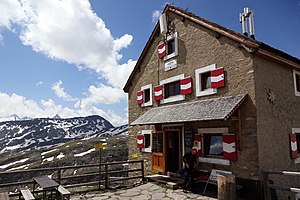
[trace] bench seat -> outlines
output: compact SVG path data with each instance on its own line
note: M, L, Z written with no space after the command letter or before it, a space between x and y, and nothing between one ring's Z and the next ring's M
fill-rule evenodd
M58 191L61 195L62 199L69 199L69 198L71 194L71 192L62 186L61 185L58 187Z
M31 193L29 189L25 188L21 188L23 189L20 189L20 191L22 195L25 200L34 200L35 198L32 193Z

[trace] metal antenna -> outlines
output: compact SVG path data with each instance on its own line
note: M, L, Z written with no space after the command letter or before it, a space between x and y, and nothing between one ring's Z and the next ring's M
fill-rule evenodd
M242 31L245 36L248 36L247 26L246 22L247 24L247 17L248 19L249 25L250 37L253 39L255 39L254 32L254 12L252 11L247 7L245 7L243 13L240 13L240 23L242 23Z

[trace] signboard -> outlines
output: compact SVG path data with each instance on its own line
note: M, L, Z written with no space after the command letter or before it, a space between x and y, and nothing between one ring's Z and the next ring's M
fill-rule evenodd
M168 71L177 67L177 60L175 59L173 60L172 60L165 62L165 71Z
M217 183L217 175L220 174L231 174L233 173L229 171L217 170L213 169L211 172L209 179L209 181Z
M99 144L95 144L94 147L95 149L99 149L106 148L107 147L107 143L103 143Z

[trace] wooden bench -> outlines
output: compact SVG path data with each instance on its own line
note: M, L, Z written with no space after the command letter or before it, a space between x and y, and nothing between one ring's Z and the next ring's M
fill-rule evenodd
M22 195L25 200L34 200L35 198L32 193L31 193L29 189L25 188L21 188L20 191L21 194L20 195L19 200L21 196L22 193Z
M0 192L0 199L3 200L9 200L9 197L8 192Z
M65 199L69 200L70 198L71 192L62 186L60 185L58 188L58 192L59 192L62 198L60 199Z

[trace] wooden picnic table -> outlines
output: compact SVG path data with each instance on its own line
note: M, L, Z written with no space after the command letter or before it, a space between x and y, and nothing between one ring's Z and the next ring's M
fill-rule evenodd
M33 190L35 190L36 183L37 184L42 188L43 192L43 199L45 200L46 198L47 192L51 192L51 199L53 199L52 194L54 191L55 193L55 199L59 198L58 197L58 191L59 183L56 182L47 176L38 176L40 177L35 177L33 178L34 182Z

